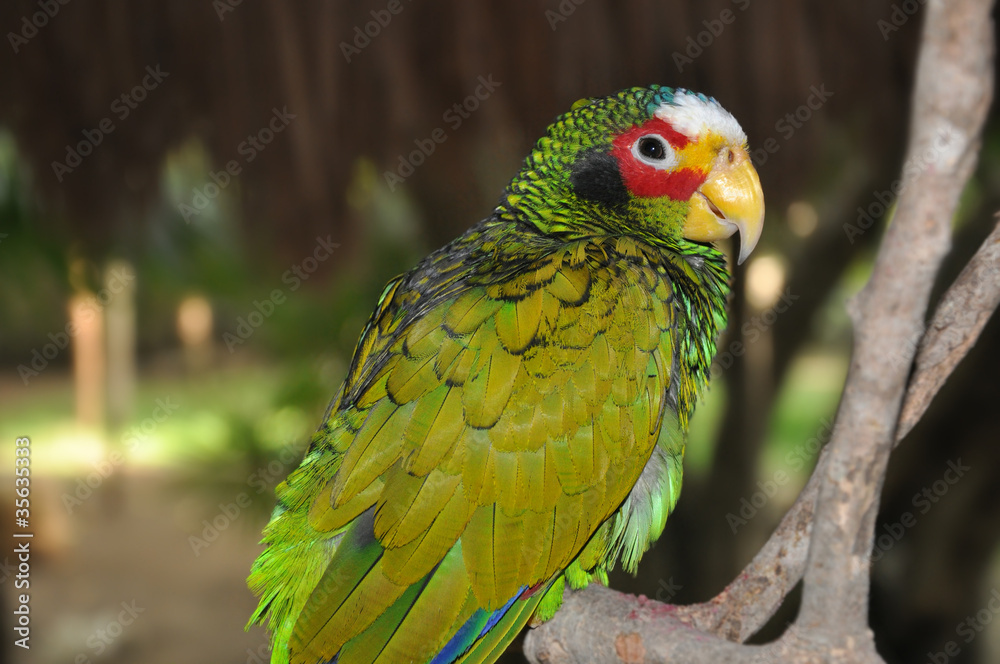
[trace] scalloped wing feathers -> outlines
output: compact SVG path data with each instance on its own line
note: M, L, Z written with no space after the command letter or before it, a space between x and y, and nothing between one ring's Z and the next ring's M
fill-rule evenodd
M276 650L287 641L290 662L359 662L429 661L454 639L460 626L503 610L495 621L516 632L529 618L548 587L566 570L574 586L601 577L619 555L630 568L659 532L676 498L683 444L675 410L686 386L670 383L676 357L677 302L665 267L624 257L636 248L621 238L608 247L597 241L582 241L518 269L516 278L442 279L431 293L397 280L388 286L364 333L344 389L304 461L279 490L280 506L264 537L269 546L256 565L250 584L264 596L255 619L270 610ZM649 461L669 404L669 449ZM499 647L483 634L462 645L467 657ZM635 507L626 515L612 518L626 500Z

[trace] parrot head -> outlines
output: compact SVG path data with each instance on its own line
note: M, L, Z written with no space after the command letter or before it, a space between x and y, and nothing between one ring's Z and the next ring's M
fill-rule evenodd
M608 97L584 99L573 105L571 111L557 118L536 145L518 176L512 181L498 212L512 211L547 233L573 237L600 234L637 236L651 243L682 247L685 242L706 243L740 234L739 263L743 262L755 246L762 231L764 211L763 195L758 177L749 157L746 136L736 120L715 99L682 89L656 86L626 89Z

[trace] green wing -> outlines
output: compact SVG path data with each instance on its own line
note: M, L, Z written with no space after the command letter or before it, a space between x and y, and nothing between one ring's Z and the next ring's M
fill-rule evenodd
M362 338L344 389L303 463L279 489L279 508L264 534L269 546L255 565L250 584L263 597L254 621L269 610L277 661L324 662L339 654L338 663L429 661L456 637L456 630L474 616L502 610L519 592L550 584L576 559L580 570L592 570L606 555L614 534L611 525L592 535L616 512L637 482L657 440L671 376L672 293L662 272L638 260L612 259L595 243L581 242L492 279L447 281L432 297L400 279L389 285ZM503 622L511 639L532 613L520 603Z

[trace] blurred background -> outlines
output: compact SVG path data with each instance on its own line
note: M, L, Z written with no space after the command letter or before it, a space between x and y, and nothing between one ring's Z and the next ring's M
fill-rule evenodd
M34 662L254 663L268 660L266 633L242 628L256 603L244 583L273 501L273 487L293 468L343 376L357 337L385 282L489 213L536 137L576 99L652 82L695 89L718 97L746 129L768 203L764 236L751 261L736 271L730 328L720 343L713 384L693 422L683 497L658 546L645 557L638 577L616 576L614 586L672 603L702 602L721 590L755 553L802 487L828 434L846 372L851 334L844 303L865 282L899 187L923 8L917 0L822 2L803 0L626 0L286 2L201 2L10 0L0 10L0 315L0 441L5 505L12 505L14 439L32 438L31 651L12 647L11 614L15 599L12 544L0 554L4 660ZM995 320L891 461L877 533L870 619L881 652L888 662L1000 662L1000 445L1000 327ZM940 278L940 295L989 231L1000 202L1000 122L991 116L979 165L954 224L954 249ZM774 638L796 614L795 594L759 638ZM13 506L0 510L5 532L15 530Z

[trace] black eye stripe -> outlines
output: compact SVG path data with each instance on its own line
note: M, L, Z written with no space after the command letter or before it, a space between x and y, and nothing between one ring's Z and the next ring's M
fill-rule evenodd
M579 159L572 165L570 181L576 194L584 199L600 203L612 208L623 208L628 204L629 196L620 171L618 162L611 154L593 148L581 154Z

